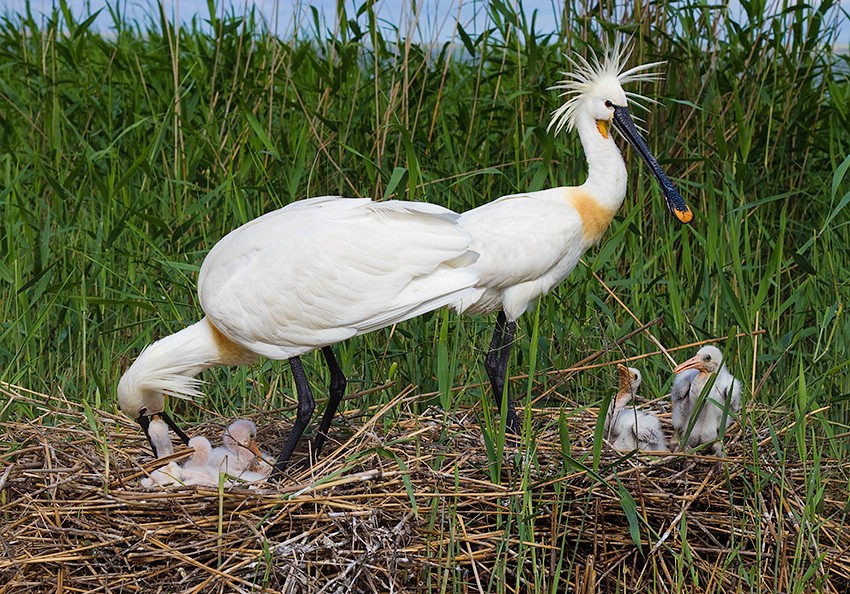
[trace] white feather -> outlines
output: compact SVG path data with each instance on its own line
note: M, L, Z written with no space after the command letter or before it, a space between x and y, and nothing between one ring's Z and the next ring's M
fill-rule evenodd
M263 216L230 233L213 248L201 268L198 285L201 304L210 320L232 340L254 352L275 359L285 359L371 331L462 300L476 293L477 271L467 265L478 257L470 248L470 237L459 228L456 214L434 205L392 202L375 203L365 199L314 200L314 208L282 209Z
M183 484L183 479L182 468L175 462L169 462L168 464L151 472L150 476L142 478L140 483L143 488L150 489L156 487L163 487L181 485Z
M207 362L205 357L199 357L198 348L204 338L194 333L175 333L147 346L121 378L118 389L120 399L122 394L155 392L189 400L203 395L199 388L204 383L193 376L205 367ZM157 410L149 410L149 413L161 412Z
M563 91L560 96L569 99L554 111L548 129L554 128L556 134L561 132L565 127L570 131L574 130L578 119L586 101L597 95L601 89L606 90L613 85L622 86L628 83L640 81L655 81L661 78L661 74L647 71L665 63L657 62L640 65L624 70L632 51L630 45L617 41L613 47L607 49L600 60L591 49L592 62L579 54L565 57L572 67L570 71L563 73L566 78L549 89ZM627 92L626 96L643 109L648 109L640 102L655 102L637 93Z
M480 255L474 267L480 270L480 296L468 295L457 309L466 313L482 313L503 308L509 322L515 320L539 297L546 294L567 278L586 250L599 241L625 198L627 186L627 172L624 160L609 131L612 125L615 106L626 108L628 101L622 84L644 80L655 80L658 75L647 71L659 63L646 64L624 69L630 54L628 46L618 43L599 59L594 53L590 61L579 55L569 59L572 70L566 74L566 80L553 88L561 90L568 100L554 112L550 127L558 131L565 127L578 130L588 163L588 177L582 185L508 195L462 214L459 223L473 239L472 249Z
M712 448L715 454L722 454L722 444L717 441L721 430L732 424L741 405L741 383L728 370L723 360L722 354L716 347L709 345L701 348L694 357L676 368L692 366L678 372L671 389L672 411L671 423L682 439L687 434L686 444L694 449L700 445L714 442ZM705 396L701 408L699 404L704 392Z
M196 436L189 440L189 447L193 448L193 454L185 462L182 469L182 484L187 485L193 485L213 487L218 486L219 480L219 474L217 469L210 464L210 456L212 449L210 442L206 437L200 436Z
M273 469L268 461L272 459L270 455L262 451L259 459L249 448L249 444L256 441L256 427L254 423L246 419L237 419L226 428L223 434L222 446L213 449L209 459L209 464L220 471L243 480L258 480L247 478L254 476L268 477Z
M213 247L202 265L198 281L199 299L206 318L145 348L118 383L119 406L132 417L163 411L165 395L191 399L201 395L201 382L193 376L213 365L248 364L260 355L275 359L287 359L448 305L456 306L477 300L484 291L476 286L480 272L471 265L478 259L470 237L458 224L459 215L437 205L408 202L320 197L296 202L251 221L227 235Z
M604 435L614 449L628 451L636 449L650 451L667 451L666 438L658 418L633 406L624 406L631 400L636 397L638 389L642 381L641 373L635 368L620 368L620 390L610 403L603 429Z
M157 486L162 487L181 484L182 478L182 469L175 461L152 471L149 476L141 479L140 483L143 488L149 489ZM172 455L174 451L168 427L165 422L157 418L150 420L148 433L158 459L165 458Z

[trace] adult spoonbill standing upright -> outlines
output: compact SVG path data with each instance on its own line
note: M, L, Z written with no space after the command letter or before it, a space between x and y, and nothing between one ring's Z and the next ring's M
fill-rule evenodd
M117 392L120 408L146 430L154 414L175 425L164 413L165 395L190 399L201 395L197 374L210 366L250 364L260 356L290 362L299 402L294 427L274 466L279 472L290 457L312 415L315 402L299 356L320 348L330 371L329 400L312 448L318 454L347 384L330 345L448 305L456 306L479 296L477 270L469 265L479 256L470 249L471 239L458 223L457 213L426 203L321 197L295 202L249 222L228 234L213 247L202 264L198 280L199 302L206 315L200 321L147 346L120 379Z
M499 310L495 331L484 363L498 406L505 402L507 428L514 433L519 432L519 423L505 387L508 360L517 320L537 298L548 293L568 276L584 252L600 240L624 200L627 187L627 167L611 133L612 125L639 154L659 182L668 207L680 222L688 224L693 214L662 170L637 130L629 114L627 95L634 99L646 99L623 90L622 85L635 81L656 79L657 75L648 71L660 63L646 64L623 70L631 52L626 45L617 43L605 53L601 61L594 53L590 62L581 56L569 59L572 68L563 82L553 87L569 99L553 113L549 128L559 132L564 128L577 130L587 159L588 173L586 181L581 186L561 187L506 196L461 214L460 225L473 237L473 249L481 255L475 266L482 272L477 287L484 290L475 302L463 301L460 310L466 313L483 313Z

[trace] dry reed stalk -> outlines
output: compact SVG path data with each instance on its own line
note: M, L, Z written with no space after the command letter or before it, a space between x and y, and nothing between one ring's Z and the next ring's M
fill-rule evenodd
M457 409L444 421L443 411L412 412L411 403L422 396L407 387L388 403L367 412L353 434L337 437L340 445L309 471L295 469L281 484L255 489L174 488L162 491L142 491L138 480L162 463L151 459L143 436L127 418L100 410L90 419L84 407L60 395L40 394L2 383L7 418L14 419L15 406L28 405L34 421L4 421L0 457L0 593L149 591L190 592L266 591L271 592L423 592L442 579L461 580L469 591L492 589L492 579L501 579L509 593L517 582L530 587L541 574L577 592L672 590L674 584L700 583L700 590L737 591L750 589L744 577L756 571L759 587L773 592L788 587L798 576L790 575L791 560L800 547L827 592L845 592L850 581L850 532L843 526L850 461L821 459L823 496L814 515L806 496L812 461L778 458L768 443L794 428L775 412L750 410L748 414L773 419L774 435L734 426L729 432L728 458L720 466L717 459L693 454L659 456L625 455L602 448L597 479L586 471L565 465L560 449L559 408L533 407L536 464L528 470L514 464L517 452L507 447L499 485L490 482L490 466L474 411ZM573 410L568 416L572 457L591 465L597 408ZM635 501L640 527L641 548L634 544L615 485L622 484ZM259 433L267 445L283 440L283 423L266 424ZM218 436L227 420L218 419L192 432ZM681 578L682 532L687 534L689 567ZM532 550L539 563L532 567L527 560ZM523 500L534 512L525 518Z

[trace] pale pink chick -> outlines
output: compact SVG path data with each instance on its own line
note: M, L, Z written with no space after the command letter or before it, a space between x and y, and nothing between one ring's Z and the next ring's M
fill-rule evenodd
M182 468L175 462L171 462L155 470L147 477L141 479L141 486L148 489L157 486L161 487L182 484ZM165 422L158 418L154 418L150 422L148 433L158 459L171 456L174 452L168 427Z

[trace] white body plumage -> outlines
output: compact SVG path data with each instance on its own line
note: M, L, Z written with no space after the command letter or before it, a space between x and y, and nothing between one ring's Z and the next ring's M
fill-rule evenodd
M721 428L726 428L734 421L741 405L741 382L730 373L723 361L722 353L716 347L708 345L701 348L696 355L675 368L676 377L671 390L672 411L671 420L674 429L689 447L695 448L703 444L714 442L712 448L713 452L718 455L722 454L722 445L718 440ZM706 395L700 408L701 395L704 391Z
M213 467L210 463L210 458L212 447L208 439L202 436L197 436L190 439L188 446L193 449L193 453L185 462L182 469L182 480L184 485L196 485L214 487L218 485L219 479L219 473L217 468Z
M615 450L629 451L635 449L651 451L668 451L666 440L660 421L656 416L642 411L634 406L626 406L637 394L638 389L642 381L642 377L638 369L619 366L620 378L620 390L610 403L603 430L606 438Z
M470 249L470 237L458 227L456 213L431 204L394 201L377 203L370 200L324 197L300 201L256 219L227 235L215 245L203 263L198 280L199 299L209 321L231 340L249 351L274 359L286 359L465 300L478 274L470 265L478 258Z
M119 405L131 418L158 413L163 409L163 395L191 398L200 395L196 374L213 365L247 364L261 355L274 359L287 359L449 305L458 306L477 299L482 291L475 288L479 273L471 265L479 255L471 249L471 238L458 226L458 215L444 208L422 203L322 197L299 201L254 220L231 232L213 247L202 266L198 282L199 298L206 315L202 320L146 347L120 380L118 388Z
M229 425L223 433L222 446L213 449L209 461L210 465L224 473L247 480L243 475L250 476L268 477L272 471L272 465L267 461L272 459L270 455L261 451L256 443L256 426L252 421L245 419L238 419Z

